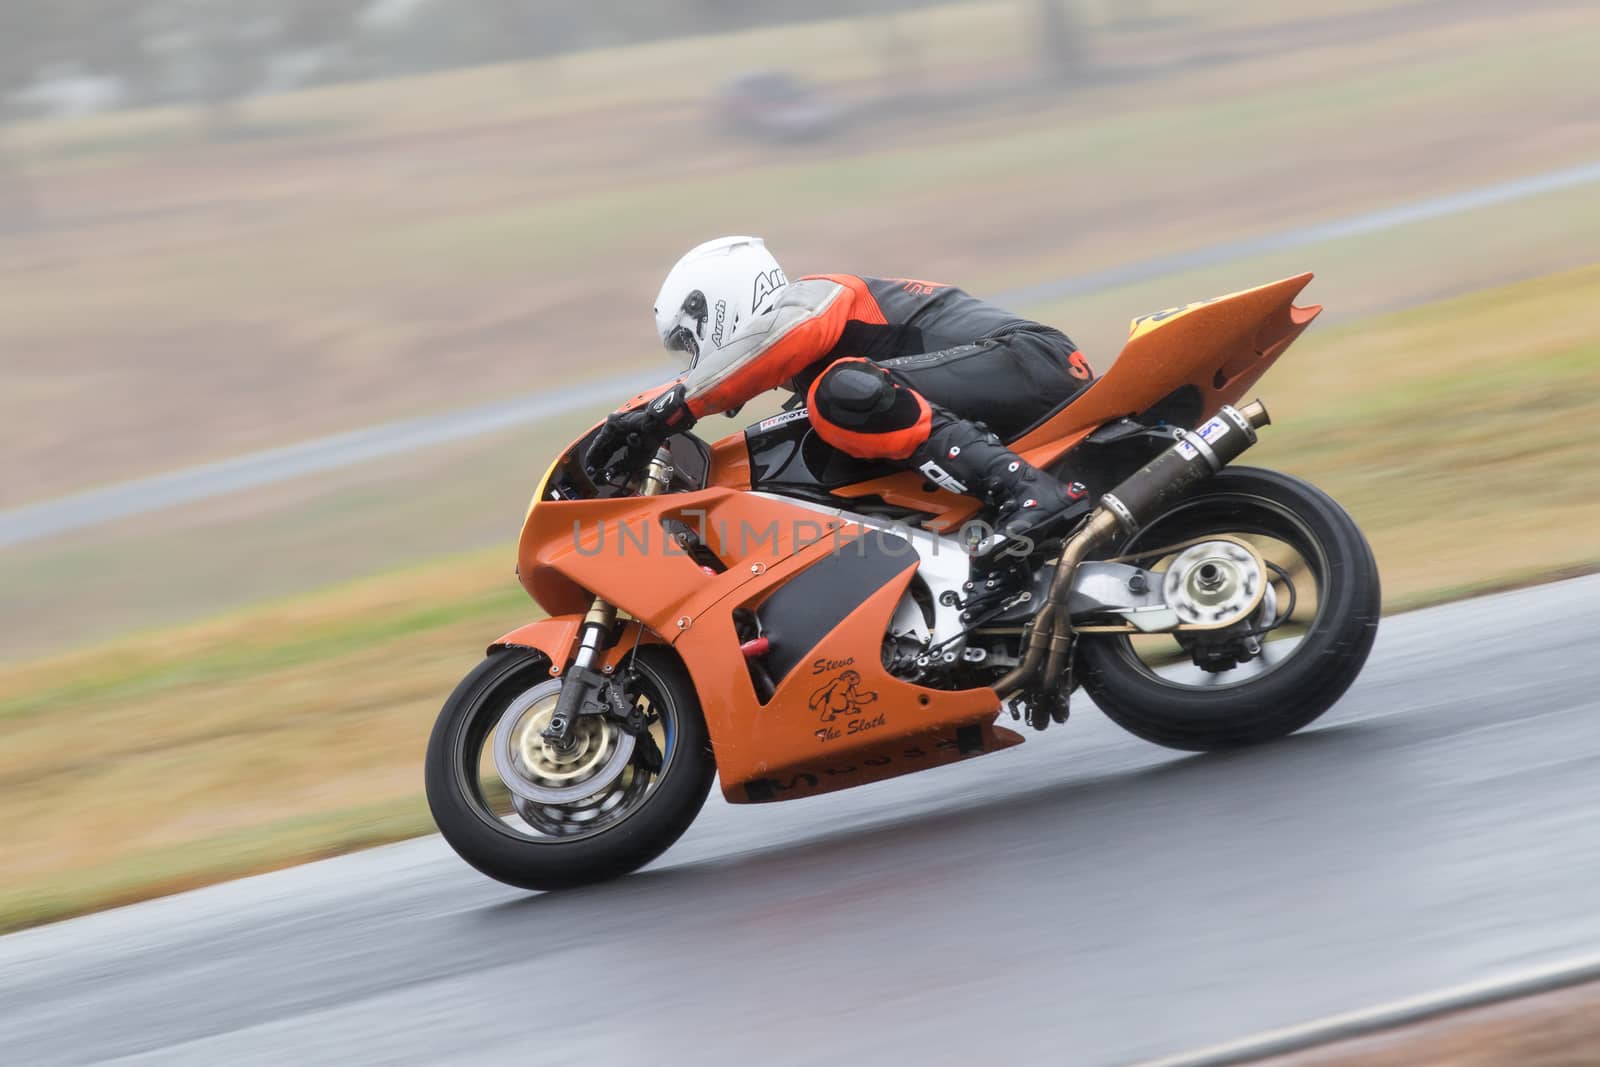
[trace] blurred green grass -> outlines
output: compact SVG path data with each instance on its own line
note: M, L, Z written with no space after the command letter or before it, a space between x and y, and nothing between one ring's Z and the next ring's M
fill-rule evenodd
M357 582L176 630L158 631L45 661L0 668L0 814L9 830L0 851L9 878L0 893L0 930L425 832L429 827L418 797L422 748L436 707L490 639L537 613L509 575L510 551L497 549ZM1600 418L1600 322L1593 315L1599 265L1311 333L1263 380L1258 390L1275 413L1275 425L1248 459L1309 477L1350 507L1377 551L1390 610L1600 564L1600 476L1592 462L1592 427Z

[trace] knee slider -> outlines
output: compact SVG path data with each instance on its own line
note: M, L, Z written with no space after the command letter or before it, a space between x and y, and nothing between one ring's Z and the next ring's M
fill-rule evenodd
M886 372L869 363L852 361L826 370L816 386L815 397L822 416L832 422L848 428L859 428L892 409L895 403L894 384Z

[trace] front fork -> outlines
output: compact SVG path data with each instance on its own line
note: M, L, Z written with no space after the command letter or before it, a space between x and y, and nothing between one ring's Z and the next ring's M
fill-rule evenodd
M573 736L577 719L584 714L619 715L626 720L631 718L631 710L619 696L609 691L609 680L605 674L594 669L593 665L611 642L617 616L617 607L598 595L593 601L581 625L577 650L567 671L555 710L541 737L559 751L570 750L574 743ZM638 496L654 496L665 492L669 486L672 472L670 452L663 445L645 470Z

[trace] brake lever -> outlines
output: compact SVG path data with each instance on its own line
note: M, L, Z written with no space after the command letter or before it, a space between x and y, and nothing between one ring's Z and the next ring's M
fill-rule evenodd
M618 489L627 489L630 481L637 476L637 472L631 472L621 467L608 466L599 474L599 480L611 488Z

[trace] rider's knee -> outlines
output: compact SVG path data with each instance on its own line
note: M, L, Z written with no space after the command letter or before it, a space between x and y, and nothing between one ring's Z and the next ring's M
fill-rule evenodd
M852 358L834 361L813 383L808 398L811 422L823 440L849 454L864 458L904 459L927 439L931 414L930 406L916 391L896 383L886 370L867 360Z

